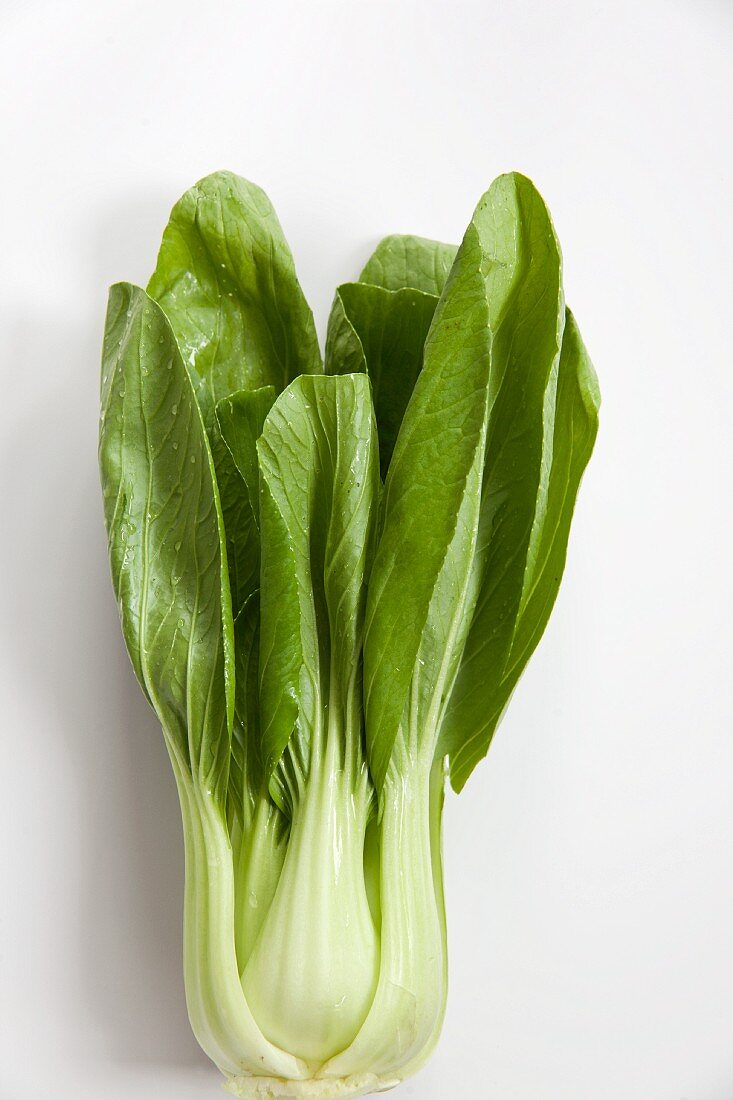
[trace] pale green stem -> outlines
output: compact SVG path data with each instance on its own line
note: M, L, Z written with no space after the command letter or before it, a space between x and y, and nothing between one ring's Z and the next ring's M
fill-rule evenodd
M266 795L262 795L258 800L240 841L235 867L235 943L239 973L243 973L275 894L284 861L287 841L283 817Z
M384 787L380 830L381 868L381 961L378 985L369 1014L352 1044L323 1067L318 1076L342 1078L369 1071L394 1084L411 1073L429 1056L442 1026L447 992L447 961L440 846L440 825L442 805L442 768L432 766L427 754L417 760L406 751L390 770Z
M275 896L242 978L246 997L264 1033L275 1043L305 1059L313 1072L332 1055L350 1044L365 1018L375 991L379 962L379 947L364 881L364 842L369 806L366 783L341 762L338 738L328 738L322 757L316 753L306 785L294 809L287 852Z
M182 812L185 842L186 880L184 907L184 974L189 1015L196 1038L204 1050L225 1074L258 1074L297 1079L309 1075L306 1067L293 1054L279 1048L266 1039L255 1020L242 992L235 949L234 924L234 872L231 845L222 811L209 793L199 789L174 761Z

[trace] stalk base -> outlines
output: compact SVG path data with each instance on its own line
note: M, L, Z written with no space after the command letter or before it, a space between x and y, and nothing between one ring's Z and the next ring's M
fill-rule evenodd
M238 1076L229 1078L224 1085L224 1090L235 1096L249 1100L345 1100L370 1094L385 1092L401 1082L398 1078L388 1079L378 1077L374 1074L360 1074L344 1078L324 1079L289 1080L278 1078L247 1076Z

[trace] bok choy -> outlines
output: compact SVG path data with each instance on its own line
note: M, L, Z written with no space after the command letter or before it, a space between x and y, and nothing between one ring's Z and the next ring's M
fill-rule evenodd
M459 792L484 754L552 609L562 574L576 493L596 436L599 398L595 374L563 294L560 250L548 211L529 179L515 173L498 178L478 204L459 248L408 235L385 237L356 281L337 288L322 361L312 316L276 215L261 189L223 171L200 181L175 204L147 291L123 282L110 290L103 351L100 462L112 574L125 639L138 681L161 722L180 797L186 857L184 964L188 1011L197 1040L224 1074L229 1092L242 1097L348 1097L388 1089L422 1066L438 1039L445 1007L447 971L441 840L445 777Z

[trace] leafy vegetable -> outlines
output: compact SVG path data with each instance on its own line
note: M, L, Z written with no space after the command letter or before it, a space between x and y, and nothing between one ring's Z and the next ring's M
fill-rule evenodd
M459 248L415 237L385 237L356 281L339 286L329 321L324 372L313 325L281 228L263 191L227 172L197 183L174 207L148 291L121 283L110 290L103 356L100 461L113 581L132 666L162 725L180 795L186 855L184 980L191 1023L202 1046L225 1074L227 1090L238 1096L347 1097L390 1088L421 1066L438 1040L448 989L441 836L446 769L458 791L486 750L522 671L542 635L558 591L578 487L596 437L599 397L595 374L563 295L559 249L549 214L531 182L517 174L500 177L480 201Z

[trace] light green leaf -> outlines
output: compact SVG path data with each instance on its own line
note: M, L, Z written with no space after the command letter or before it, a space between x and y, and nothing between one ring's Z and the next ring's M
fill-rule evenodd
M440 296L457 253L457 246L443 243L412 235L390 235L381 241L363 269L358 281L393 290L412 288L436 296Z
M299 378L274 402L258 444L261 492L260 508L262 545L261 591L260 694L263 756L270 774L288 746L284 784L288 791L272 789L279 802L295 797L309 769L311 753L321 751L326 739L325 714L330 734L342 738L345 753L361 753L361 652L366 584L372 546L378 486L377 446L368 379L358 374L331 378Z
M331 375L366 370L371 380L379 440L381 473L385 477L405 410L422 366L424 344L438 301L438 297L412 289L390 290L360 283L349 283L338 287L329 322L326 350L326 371Z
M363 347L356 331L347 314L345 304L341 293L342 287L337 287L328 321L325 354L325 370L328 375L351 374L367 372L367 365Z
M171 328L160 307L139 288L120 283L111 288L105 330L102 372L100 462L113 581L128 650L140 683L164 726L170 751L202 787L214 793L223 808L227 784L234 685L232 623L222 522L212 460L199 408Z
M185 193L173 209L148 290L169 317L187 367L191 373L207 426L212 423L216 402L236 391L272 385L278 392L300 373L321 373L322 366L312 314L296 276L293 259L272 205L261 188L231 173L218 172L206 177Z
M499 684L489 692L482 683L483 652L478 644L468 652L447 713L443 737L444 746L451 754L451 782L460 791L478 760L483 757L520 676L543 633L556 598L566 558L569 531L580 481L591 454L597 433L600 398L596 377L572 314L567 309L559 368L551 446L545 447L551 464L542 508L537 511L532 531L521 595L514 622L509 653L504 663Z

